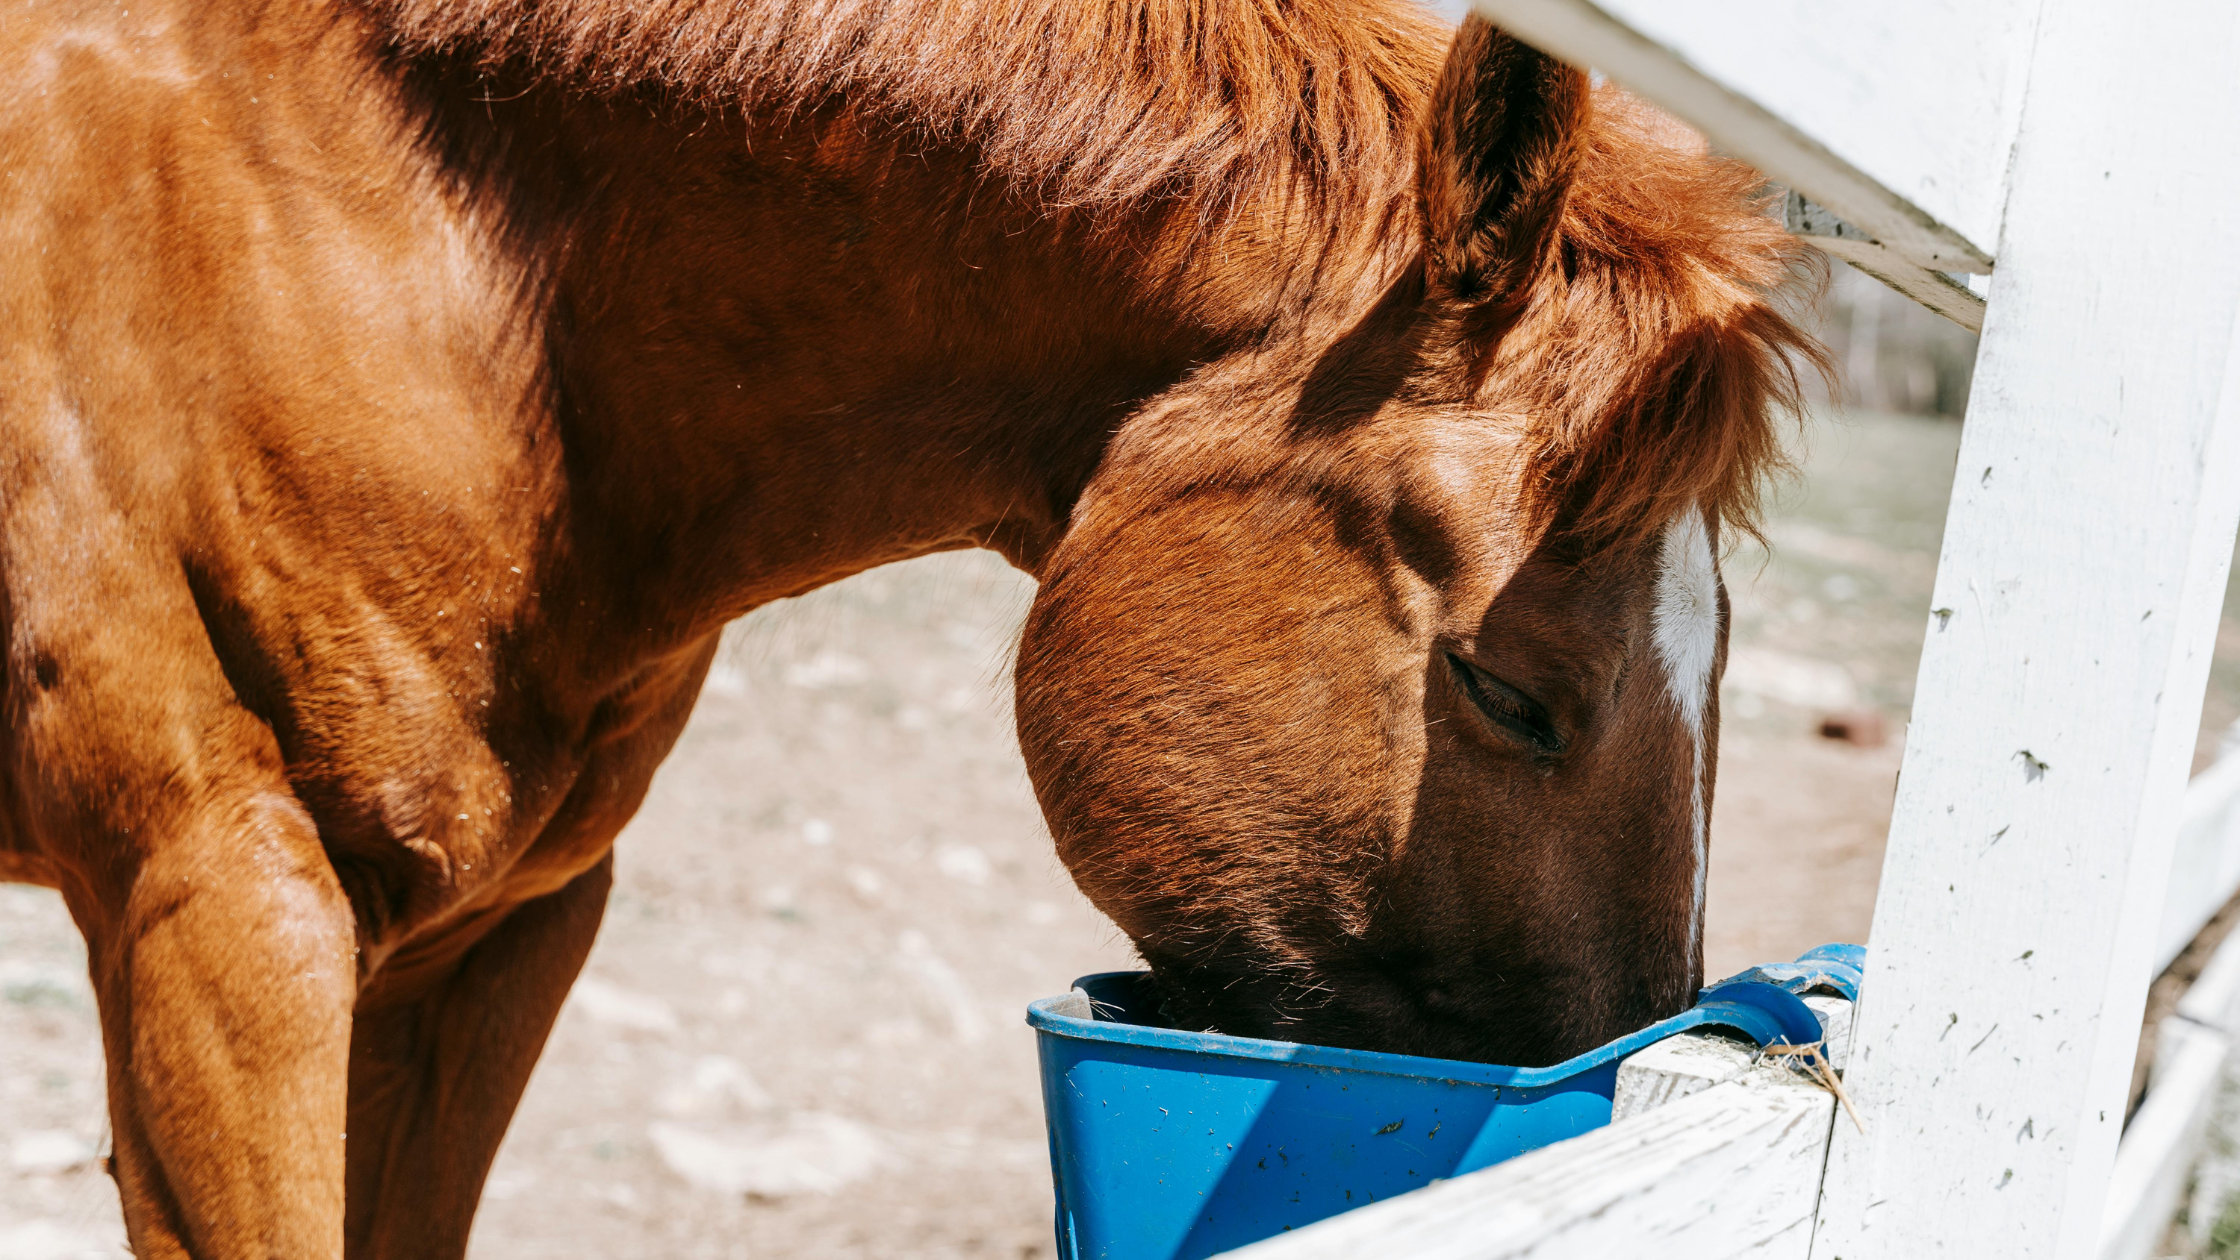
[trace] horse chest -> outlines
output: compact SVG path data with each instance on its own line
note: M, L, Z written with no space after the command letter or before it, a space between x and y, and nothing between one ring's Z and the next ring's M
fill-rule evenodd
M511 688L495 685L496 703L464 713L455 695L420 696L421 705L387 705L387 715L341 719L319 733L320 752L301 761L291 772L358 914L374 960L441 940L462 923L555 892L604 859L684 724L713 646L713 640L653 662L620 686L597 693L548 680Z

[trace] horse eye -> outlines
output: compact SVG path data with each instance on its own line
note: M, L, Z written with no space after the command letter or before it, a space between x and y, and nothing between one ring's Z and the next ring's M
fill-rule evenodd
M1447 658L1458 685L1479 711L1498 728L1523 742L1530 750L1543 755L1556 755L1564 752L1565 744L1543 706L1530 697L1491 674L1449 652Z

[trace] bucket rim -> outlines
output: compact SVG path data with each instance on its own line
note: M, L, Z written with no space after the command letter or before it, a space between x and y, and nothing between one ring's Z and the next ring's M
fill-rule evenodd
M1520 1088L1553 1087L1612 1063L1667 1037L1699 1028L1718 1028L1738 1033L1762 1047L1780 1042L1802 1045L1819 1040L1819 1019L1797 994L1816 989L1831 989L1853 999L1864 951L1855 946L1822 946L1801 956L1798 964L1753 969L1706 988L1692 1008L1554 1065L1536 1068L1482 1063L1164 1028L1067 1015L1054 1008L1075 1001L1073 991L1030 1002L1025 1021L1040 1035L1198 1054L1218 1058L1465 1084ZM1096 972L1075 980L1074 991L1094 982L1148 976L1146 970Z

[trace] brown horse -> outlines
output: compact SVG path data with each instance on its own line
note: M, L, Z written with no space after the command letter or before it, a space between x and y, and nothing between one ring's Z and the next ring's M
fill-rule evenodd
M20 0L0 34L0 613L6 632L0 876L59 887L88 942L108 1058L116 1176L140 1257L458 1256L497 1142L602 915L613 840L686 717L725 621L888 560L989 546L1043 581L1017 662L1019 735L1051 828L1081 887L1139 943L1177 1020L1246 1034L1542 1063L1681 1007L1696 988L1725 611L1715 552L1751 515L1806 343L1777 307L1797 251L1759 211L1754 176L1691 150L1640 108L1478 23L1455 36L1401 0L900 0L846 4L769 0Z

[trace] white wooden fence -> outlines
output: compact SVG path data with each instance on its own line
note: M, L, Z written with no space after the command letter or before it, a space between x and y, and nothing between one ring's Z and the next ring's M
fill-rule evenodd
M1861 1122L1837 1115L1827 1094L1767 1065L1667 1082L1607 1129L1233 1253L1240 1257L1813 1257L1817 1260L1911 1260L1938 1255L2092 1260L2146 1255L2181 1192L2234 1039L2240 960L2220 955L2168 1027L2148 1100L2125 1132L2123 1108L2149 979L2233 890L2240 763L2220 762L2181 803L2240 506L2240 6L2225 0L1888 0L1840 7L1799 0L1474 0L1478 11L1541 48L1609 75L1798 192L1791 225L1920 301L1982 332L1860 1001L1852 1015L1845 1083ZM2240 1182L2240 1164L2222 1152L2199 1174L2205 1185ZM1717 1058L1701 1044L1666 1058Z
M1832 1132L1851 1123L1830 1094L1786 1065L1763 1060L1743 1043L1708 1034L1687 1034L1651 1046L1623 1062L1611 1127L1228 1254L1223 1260L1340 1260L1368 1256L1434 1260L1542 1260L1652 1254L1664 1260L1743 1256L1806 1257ZM2228 1051L2240 1035L2240 933L2220 948L2161 1031L2151 1089L2122 1139L2101 1223L2098 1260L2144 1260L2161 1239L2186 1191L2220 1092L2240 1100L2240 1064ZM2240 853L2240 755L2228 755L2188 786L2180 860L2209 861ZM1835 998L1812 997L1842 1069L1852 1004ZM2238 1167L2195 1198L2195 1228L2203 1233L2229 1194L2240 1191ZM2195 918L2206 889L2190 888L2172 897L2165 923L2191 922L2181 947L2209 916ZM2238 873L2228 876L2213 911L2240 888Z

